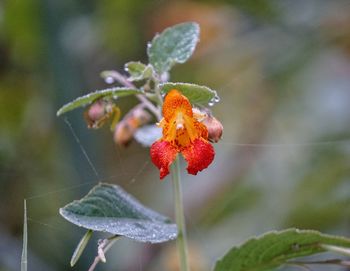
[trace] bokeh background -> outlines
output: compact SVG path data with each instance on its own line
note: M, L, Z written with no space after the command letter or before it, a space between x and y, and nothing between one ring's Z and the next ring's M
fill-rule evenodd
M116 147L109 129L87 130L82 115L83 110L77 110L57 119L55 113L59 107L76 97L93 90L109 87L99 75L102 70L113 69L122 71L124 62L135 60L146 62L146 45L156 33L173 24L186 21L197 21L201 27L201 41L190 62L174 67L171 80L207 85L218 91L222 101L211 109L215 116L222 121L225 130L223 140L215 145L217 159L209 168L196 176L182 174L191 258L194 270L210 270L216 259L234 244L238 244L250 236L270 230L294 227L315 229L328 233L350 236L350 2L346 0L258 0L176 1L154 0L77 0L73 1L41 0L7 0L0 2L0 271L19 270L23 219L23 199L28 198L29 270L41 271L68 270L70 257L84 230L66 222L58 213L59 207L81 197L99 181L119 184L148 206L171 217L173 213L170 178L161 182L145 148L134 142L127 148ZM98 265L97 270L177 270L174 242L157 245L140 244L129 240L120 240L107 255L107 263ZM86 270L95 256L97 239L106 235L96 235L74 270ZM119 103L124 113L138 101L125 97ZM81 148L83 147L97 171L96 177Z

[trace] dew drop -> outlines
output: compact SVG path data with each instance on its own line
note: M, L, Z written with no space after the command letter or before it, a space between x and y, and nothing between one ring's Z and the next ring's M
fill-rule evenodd
M107 84L111 84L115 82L114 78L110 76L107 76L105 79L105 81Z
M208 103L209 106L213 106L215 104L213 100L210 100Z
M215 97L213 99L214 102L218 103L220 101L220 97L217 95L215 95Z
M168 72L165 72L161 74L160 78L161 82L167 82L169 80L170 76Z

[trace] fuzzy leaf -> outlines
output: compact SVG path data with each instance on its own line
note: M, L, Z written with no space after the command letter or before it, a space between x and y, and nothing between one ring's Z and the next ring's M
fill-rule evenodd
M138 129L134 135L135 140L141 144L145 147L150 147L154 142L162 137L162 129L159 127L155 125L147 125Z
M110 88L102 90L98 90L96 91L80 97L66 104L59 109L56 114L59 116L70 111L79 107L82 107L87 105L98 99L103 98L110 98L123 97L125 96L138 94L142 93L141 90L131 88L119 87L113 87L115 88Z
M147 50L149 61L158 73L161 74L168 71L177 63L183 63L187 61L193 53L195 49L197 43L199 39L199 33L200 29L198 24L193 22L186 23L182 23L166 29L160 34L159 34L154 37Z
M176 238L177 234L177 229L176 225L171 223L169 219L144 206L133 197L127 193L119 186L115 185L101 183L93 188L84 198L73 202L60 209L60 213L64 218L72 223L90 230L107 232L116 235L124 236L142 242L158 243L168 241Z
M125 69L130 75L131 76L127 79L130 81L138 81L146 79L151 78L153 74L153 67L150 65L146 65L140 62L129 62L125 64Z
M238 247L233 247L221 260L217 261L214 271L263 271L272 270L284 264L289 260L299 257L315 254L327 251L332 249L326 249L327 245L329 248L340 247L350 248L350 239L341 237L323 234L319 232L311 230L305 230L289 229L287 230L270 232L259 237L250 239Z
M185 83L165 83L160 85L161 91L164 95L165 94L171 90L174 89L181 91L181 93L189 99L192 104L197 104L205 106L209 105L213 105L214 103L219 101L219 98L216 91L209 88L205 86L200 86L195 84Z

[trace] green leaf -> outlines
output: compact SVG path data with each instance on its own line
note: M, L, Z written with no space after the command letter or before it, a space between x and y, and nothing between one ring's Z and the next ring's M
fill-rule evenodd
M71 259L70 264L72 268L80 258L88 243L92 236L93 232L92 230L88 230L81 239L74 252Z
M200 29L198 24L193 22L187 22L189 23L184 23L173 26L166 29L160 34L155 36L152 41L149 45L147 50L149 61L158 73L161 74L168 71L177 63L183 63L187 61L193 53L195 49L197 43L199 39L199 33Z
M185 83L165 83L160 85L161 90L162 94L166 94L169 90L175 89L179 90L185 96L189 99L192 104L197 104L205 106L209 105L211 106L213 105L220 100L219 96L218 96L216 91L209 88L205 86L200 86L195 84Z
M135 140L141 144L145 147L150 147L154 142L162 137L162 129L156 125L146 125L138 129L134 135Z
M115 88L110 88L102 90L98 90L96 91L80 97L76 99L71 102L66 104L60 108L57 112L57 116L59 116L70 111L79 107L82 107L87 105L98 99L103 98L114 98L121 97L138 94L142 93L141 90L131 88L119 87L113 87Z
M129 62L125 64L125 69L130 75L131 76L127 79L130 81L138 81L150 78L153 76L153 71L154 73L153 67L150 65L146 65L140 62Z
M259 237L250 239L238 247L233 248L220 260L216 264L214 271L259 271L272 270L284 264L289 260L295 258L319 253L331 250L334 251L334 247L350 247L350 239L341 237L323 234L317 231L309 230L287 229L289 230L270 232Z
M142 242L160 243L177 238L177 229L176 225L171 223L169 219L144 206L134 198L117 185L105 184L101 183L93 188L85 197L80 200L71 203L60 209L60 214L66 219L72 223L90 230L107 232L116 235L124 236Z

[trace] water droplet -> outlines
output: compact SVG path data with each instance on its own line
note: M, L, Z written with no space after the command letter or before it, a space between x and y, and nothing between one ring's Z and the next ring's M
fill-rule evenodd
M147 48L150 48L152 46L151 42L148 42L147 44Z
M213 106L215 104L213 100L210 100L208 103L209 106Z
M165 72L161 74L160 78L161 82L167 82L169 80L169 76L170 77L168 72Z
M114 78L110 76L107 76L105 79L105 81L107 84L111 84L115 82Z
M213 101L217 103L218 102L220 101L220 97L218 95L215 95L214 99L213 97Z

